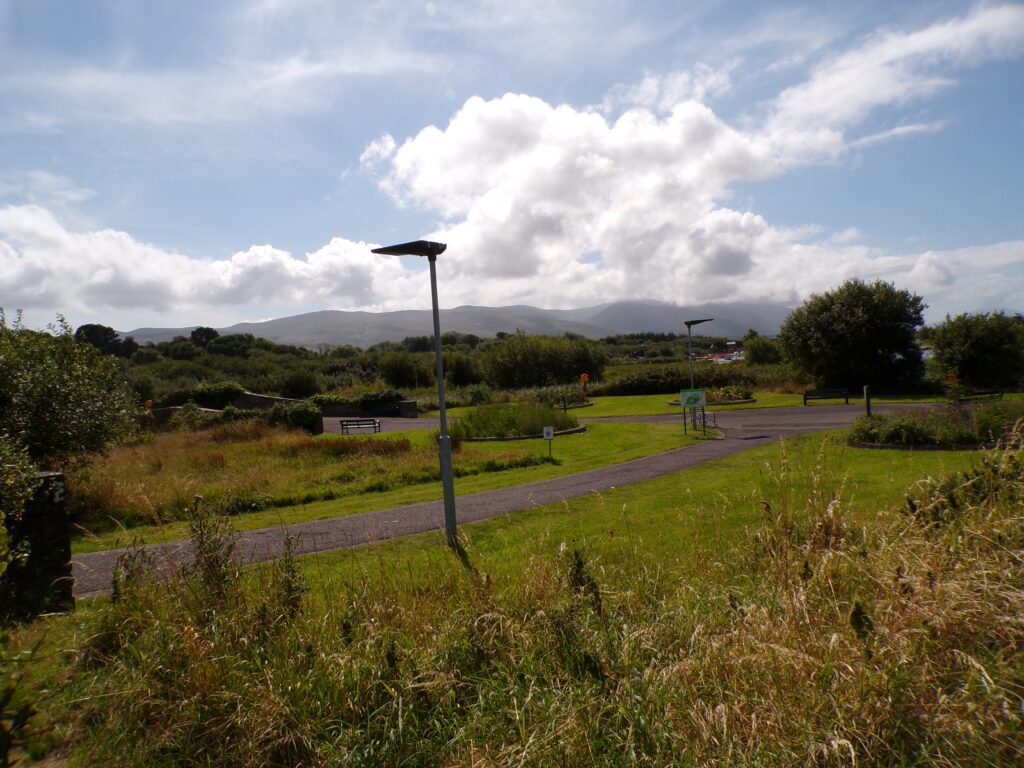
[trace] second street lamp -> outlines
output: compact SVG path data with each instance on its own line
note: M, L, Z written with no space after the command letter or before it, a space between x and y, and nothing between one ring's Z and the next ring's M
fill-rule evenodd
M444 252L447 246L442 243L421 240L373 249L373 253L388 255L405 255L424 256L428 259L429 265L434 331L436 375L438 391L439 413L439 457L443 496L446 539L449 546L457 548L457 528L451 447L446 420L443 365L435 262L438 255Z

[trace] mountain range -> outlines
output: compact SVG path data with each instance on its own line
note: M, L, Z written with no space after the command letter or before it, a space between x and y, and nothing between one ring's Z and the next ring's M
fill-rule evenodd
M615 302L577 309L544 309L523 305L499 307L463 306L439 311L442 331L455 331L489 337L501 331L510 332L521 329L529 333L559 335L570 332L594 339L617 334L648 332L685 332L684 319L711 318L715 320L694 328L698 334L740 338L751 328L764 335L775 335L791 308L779 303L757 302L720 303L683 306L663 302L635 300ZM315 348L321 345L351 345L365 347L384 341L397 341L410 336L426 336L432 333L431 310L406 310L378 313L358 311L323 310L259 322L247 322L216 329L222 334L247 333L279 343ZM176 336L187 336L196 326L176 328L141 328L120 333L143 344L170 340Z

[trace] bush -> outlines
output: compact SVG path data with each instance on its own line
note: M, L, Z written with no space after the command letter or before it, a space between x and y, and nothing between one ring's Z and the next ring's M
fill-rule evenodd
M245 392L244 386L232 381L224 381L226 382L208 383L200 384L189 392L189 398L202 407L220 410L224 408Z
M546 405L527 403L515 404L480 406L462 417L452 421L458 424L462 435L467 438L488 437L506 437L536 435L541 435L545 426L554 426L558 431L579 426L576 418Z
M24 553L11 553L7 526L17 523L39 483L35 468L31 462L26 448L5 433L0 432L0 577L2 577L11 559Z
M594 381L602 376L606 362L606 355L595 343L583 338L533 336L518 331L490 347L484 355L482 363L487 383L500 388L519 389L530 387L540 387L577 381L581 374L588 373Z
M289 373L276 387L280 395L288 398L303 399L321 393L323 385L319 377L314 372L307 370L300 370Z
M280 425L292 428L300 428L314 434L322 431L322 412L320 407L311 400L290 404L276 403L267 413L267 419L270 424Z
M743 352L745 362L752 365L777 364L782 361L782 350L778 343L769 339L759 336L754 336L744 341Z
M1002 313L987 314L962 314L954 318L948 317L933 329L930 335L937 364L943 373L954 373L963 386L984 389L1017 389L1024 383L1024 320L1020 316L1010 317Z
M1024 401L1007 401L981 404L973 406L953 407L859 417L852 426L850 439L854 441L887 445L927 445L946 446L971 445L995 442L1011 432L1016 421L1024 417Z
M77 340L63 319L47 333L25 329L18 318L10 327L0 309L0 369L5 373L0 379L0 431L19 439L33 461L44 466L60 466L91 452L102 450L132 432L135 420L133 398L116 360L103 354L89 343Z
M706 401L709 403L726 403L741 400L751 399L753 395L752 391L746 387L731 385L726 386L706 389Z

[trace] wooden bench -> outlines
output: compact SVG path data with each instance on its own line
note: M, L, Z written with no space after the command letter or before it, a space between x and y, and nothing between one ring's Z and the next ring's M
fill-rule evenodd
M846 404L849 405L849 390L846 388L834 388L830 389L810 390L804 392L803 397L803 405L807 406L809 400L824 399L834 399L843 398Z
M340 420L340 426L342 435L351 434L353 430L371 429L375 433L379 433L381 430L380 420L373 418L350 418Z
M961 395L956 398L958 404L1001 400L1003 397L1003 392L978 392L969 394Z

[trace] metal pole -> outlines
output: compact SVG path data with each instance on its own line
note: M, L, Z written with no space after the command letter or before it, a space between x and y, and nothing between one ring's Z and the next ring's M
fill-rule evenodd
M871 401L870 386L864 384L863 391L863 396L865 403L866 413L867 417L872 415Z
M688 364L690 381L690 388L692 391L695 387L692 354L692 327L687 323L688 344L687 349ZM696 406L691 409L691 417L694 428L696 428Z
M431 288L435 345L436 373L438 392L440 429L439 448L440 469L443 493L446 540L450 547L457 547L456 512L452 465L451 446L447 428L444 388L443 363L436 278L435 255L428 256Z

